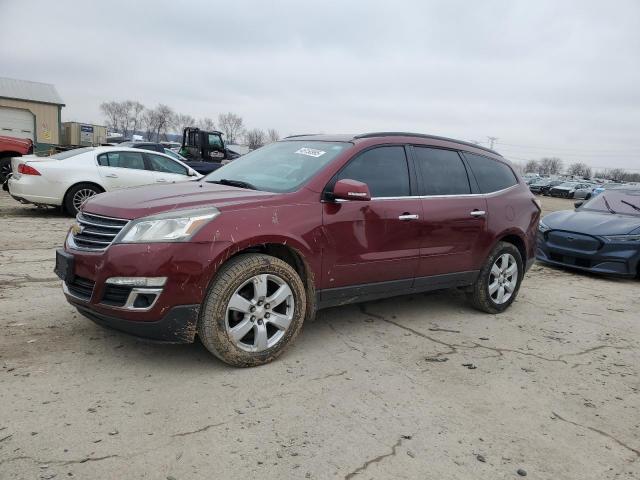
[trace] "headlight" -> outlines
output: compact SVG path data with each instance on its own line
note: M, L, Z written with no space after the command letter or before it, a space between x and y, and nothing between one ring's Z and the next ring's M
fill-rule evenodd
M632 235L626 234L628 235L622 235L604 236L604 237L607 241L614 242L640 242L640 234L630 234Z
M538 227L539 232L543 233L546 232L551 229L550 227L541 221L540 220Z
M219 210L213 207L177 210L137 219L131 222L116 238L115 243L173 242L184 242L190 240L197 231L220 214Z

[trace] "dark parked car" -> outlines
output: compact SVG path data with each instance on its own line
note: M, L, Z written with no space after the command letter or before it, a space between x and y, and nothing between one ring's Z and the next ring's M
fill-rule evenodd
M549 189L549 195L554 197L573 198L577 190L583 189L588 187L592 188L594 185L587 182L571 182L565 182L558 185L554 186Z
M84 205L56 258L56 272L62 279L66 299L84 315L99 324L155 340L191 343L197 334L208 349L224 361L241 367L271 362L298 335L303 323L319 308L436 289L464 287L474 307L493 314L504 311L515 299L525 272L534 260L540 205L500 154L471 144L435 136L403 133L375 133L359 135L311 135L290 137L251 152L196 182L130 189L91 198Z
M557 211L546 216L539 224L539 238L536 258L545 262L589 271L631 277L638 275L640 255L640 189L626 188L619 188L604 192L586 202L576 202L576 210Z
M217 169L222 165L218 162L199 161L188 159L172 150L159 143L153 142L139 142L129 141L118 144L119 146L123 146L154 151L166 154L186 164L197 172L203 175L208 174Z
M559 180L543 179L534 183L529 186L531 192L535 194L548 195L549 190L554 187L563 183L563 181Z

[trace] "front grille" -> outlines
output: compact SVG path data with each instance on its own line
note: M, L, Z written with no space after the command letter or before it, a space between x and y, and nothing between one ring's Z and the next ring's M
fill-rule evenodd
M602 242L593 236L572 232L554 230L547 233L546 239L550 247L573 251L568 253L575 253L587 255L595 252L601 248Z
M585 268L592 268L592 263L589 259L583 258L567 255L562 255L557 253L551 252L549 258L552 260L567 265L580 267Z
M92 294L95 283L88 279L75 276L72 281L66 283L67 288L70 294L81 299L88 301L91 299Z
M77 233L73 232L73 240L76 246L83 249L94 250L101 250L107 247L127 224L129 220L101 216L84 212L80 212L76 218L81 230Z
M124 306L131 292L133 287L129 286L125 286L117 285L106 284L101 303L113 306L121 307Z

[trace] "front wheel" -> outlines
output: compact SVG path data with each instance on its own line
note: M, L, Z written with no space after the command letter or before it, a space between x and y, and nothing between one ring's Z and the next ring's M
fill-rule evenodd
M471 303L476 309L493 314L500 313L507 309L516 298L524 273L522 258L518 249L512 244L504 242L499 242L487 258L469 295Z
M210 287L202 308L197 332L204 346L221 360L233 366L248 367L268 363L280 355L293 341L300 331L306 314L307 302L304 285L296 271L287 263L277 258L262 254L242 254L232 259L223 266Z

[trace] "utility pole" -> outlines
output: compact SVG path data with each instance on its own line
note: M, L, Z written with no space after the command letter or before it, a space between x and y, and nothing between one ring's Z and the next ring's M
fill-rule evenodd
M489 146L492 150L494 146L494 142L498 140L498 137L488 136L487 138L489 142Z

